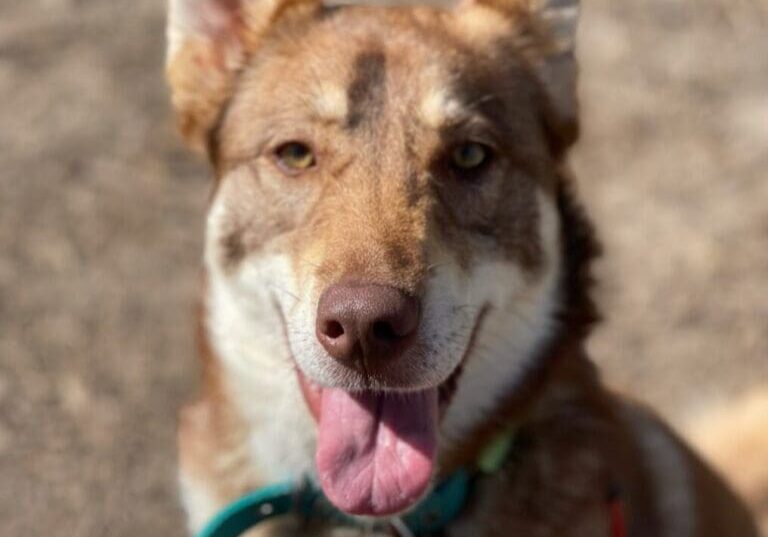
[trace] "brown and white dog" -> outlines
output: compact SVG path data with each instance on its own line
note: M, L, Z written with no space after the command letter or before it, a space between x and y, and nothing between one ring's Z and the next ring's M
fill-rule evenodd
M500 471L478 479L462 518L443 533L449 536L608 537L611 522L605 500L609 491L620 491L630 537L756 536L750 515L726 486L649 412L606 391L584 352L584 340L597 316L589 294L589 263L598 252L592 230L575 200L564 160L578 133L574 45L578 0L468 0L453 8L357 6L327 7L315 0L171 0L168 73L182 133L190 144L207 152L216 177L207 223L200 335L204 382L201 398L183 411L180 432L181 483L191 529L197 530L226 503L251 490L274 482L310 476L341 511L366 517L389 518L414 507L439 477L473 464L485 446L502 431L514 429L518 443ZM302 535L300 522L257 529L257 535Z

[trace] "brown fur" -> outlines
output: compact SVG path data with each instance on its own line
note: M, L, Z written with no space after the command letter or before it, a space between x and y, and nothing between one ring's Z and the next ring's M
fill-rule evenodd
M429 10L391 10L380 16L389 19L371 26L366 7L325 14L321 20L297 18L294 26L284 23L273 30L274 38L260 53L286 59L261 66L258 61L238 80L238 92L229 103L217 103L224 117L215 119L206 102L187 101L181 117L196 117L195 124L210 123L216 129L209 149L222 177L262 151L271 138L289 135L259 123L267 118L282 117L292 119L292 129L311 132L314 138L336 140L335 147L356 147L359 154L353 167L347 165L350 156L339 151L322 164L322 169L296 179L307 188L324 188L312 207L297 207L290 221L232 222L233 234L225 239L228 258L236 260L259 245L245 238L257 234L270 237L284 228L305 227L295 238L297 252L316 252L317 258L296 260L297 265L308 261L324 265L321 274L329 282L345 274L398 285L413 292L424 272L418 260L422 252L384 245L381 252L371 253L368 244L403 245L421 242L430 212L446 241L454 245L465 237L464 229L474 230L480 242L487 242L534 270L540 259L539 244L535 239L537 217L533 195L538 185L531 178L551 186L553 174L543 142L549 131L542 131L536 83L521 64L509 62L507 75L499 77L495 55L509 55L508 44L499 45L484 65L457 37L445 36L444 12ZM476 128L471 125L445 125L439 133L405 120L409 110L417 109L422 92L408 88L408 71L428 68L428 64L412 64L415 54L401 54L447 38L446 55L462 75L452 89L463 102L471 103L484 118L500 118L490 127L497 132L501 152L513 155L515 168L498 172L496 188L478 189L455 180L439 192L437 207L425 203L432 193L424 177L415 172L441 157L439 150ZM328 35L340 28L356 28L345 35L344 53L352 57L335 59L339 69L326 84L349 89L349 112L336 123L316 115L305 91L295 91L313 80L326 58L315 51L340 49ZM362 245L346 244L344 252L334 248L324 253L307 242L317 237L326 245L341 245L348 242L339 234L348 229L365 229L367 234L356 234ZM272 213L277 192L253 192L249 214ZM188 93L173 78L176 71L190 72L184 55L171 65L171 81L178 87L177 94ZM400 26L407 30L396 43L388 42L388 28ZM376 220L349 209L369 205ZM254 169L248 169L257 188L267 188ZM307 59L290 78L284 73L296 70L297 64L291 59L298 55ZM299 218L303 208L313 217L309 223ZM399 274L398 267L415 267L410 275ZM326 148L314 147L320 160L327 155ZM485 99L498 91L506 94L504 99ZM514 110L505 108L508 102L520 103ZM389 93L386 112L382 92ZM192 97L201 92L200 88L187 91ZM348 260L349 266L338 266L338 260ZM259 198L271 206L259 208ZM505 79L510 81L508 87L498 87ZM381 177L376 183L362 178ZM352 128L365 120L365 128ZM466 256L475 245L465 246ZM517 180L503 179L511 173ZM456 200L463 200L460 212Z
M209 33L207 39L188 41L169 63L169 76L183 134L196 146L206 146L217 176L217 194L228 200L218 243L221 266L232 272L249 257L276 250L288 251L297 279L314 277L318 289L349 278L391 285L417 296L423 293L433 247L448 246L467 272L477 256L514 261L532 281L540 276L544 260L537 196L543 194L555 202L560 220L562 288L555 332L535 359L535 366L497 402L496 409L442 459L443 471L473 463L491 438L511 427L517 431L518 445L501 472L480 479L466 513L448 536L607 536L607 494L618 487L627 510L630 536L659 536L668 523L655 492L654 460L648 461L631 414L656 424L655 419L604 389L585 353L584 341L598 316L590 297L590 263L599 251L593 232L576 200L562 160L579 132L575 112L557 98L551 81L563 64L557 44L526 0L501 0L453 10L358 7L329 10L308 2L254 2L230 22L233 34ZM220 503L262 483L257 462L247 458L245 423L236 409L219 360L209 343L205 308L201 313L201 350L205 382L201 399L183 413L180 433L181 463L189 477L209 485ZM757 535L748 515L726 486L659 424L655 425L679 450L692 473L695 510L690 515L696 537ZM459 177L445 167L445 150L469 137L481 137L501 156L482 178ZM274 143L308 139L319 164L303 172L284 174L274 160ZM418 117L424 98L438 91L457 103L457 115ZM565 92L576 82L565 76Z

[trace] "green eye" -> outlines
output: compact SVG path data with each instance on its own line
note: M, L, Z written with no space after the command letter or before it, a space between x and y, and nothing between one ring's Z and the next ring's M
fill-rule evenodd
M483 144L475 142L468 142L457 146L452 151L451 156L452 164L458 169L467 171L476 169L486 163L490 156L490 149Z
M315 158L314 154L309 146L300 142L288 142L278 147L275 153L279 163L285 168L290 171L300 171L308 169L315 165Z

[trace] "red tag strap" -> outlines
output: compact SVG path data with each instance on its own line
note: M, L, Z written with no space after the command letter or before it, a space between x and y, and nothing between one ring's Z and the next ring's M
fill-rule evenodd
M608 501L610 536L611 537L628 537L624 506L620 497L616 497Z

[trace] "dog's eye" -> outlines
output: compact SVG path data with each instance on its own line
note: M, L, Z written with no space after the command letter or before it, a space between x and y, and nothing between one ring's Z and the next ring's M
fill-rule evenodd
M489 160L491 153L490 148L482 143L474 142L466 142L455 147L451 153L451 161L454 167L463 171L469 171L478 169L482 166Z
M315 157L311 148L306 144L299 142L288 142L278 147L275 152L279 164L289 171L300 171L308 169L315 165Z

